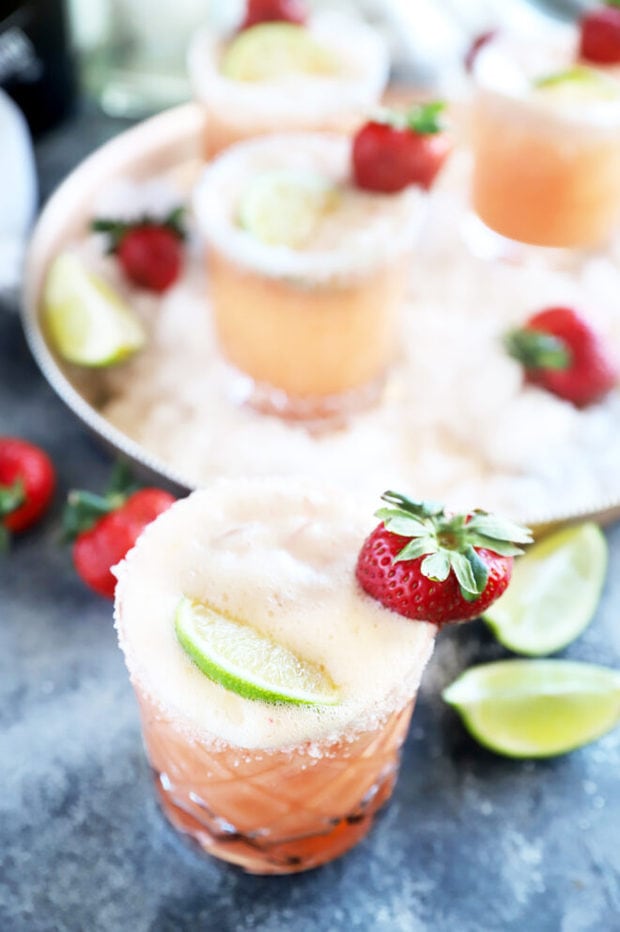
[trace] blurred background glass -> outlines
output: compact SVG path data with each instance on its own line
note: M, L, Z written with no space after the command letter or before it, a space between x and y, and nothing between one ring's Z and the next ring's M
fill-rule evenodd
M153 0L69 0L74 37L78 50L84 84L109 114L138 117L188 99L190 94L185 65L185 53L192 31L206 23L219 32L231 29L240 17L245 0L175 0L163 3ZM392 47L396 78L422 84L433 84L445 90L462 77L461 65L464 51L474 36L492 27L505 26L535 29L551 16L574 17L588 0L500 0L335 0L310 0L312 9L337 7L361 14L383 29Z

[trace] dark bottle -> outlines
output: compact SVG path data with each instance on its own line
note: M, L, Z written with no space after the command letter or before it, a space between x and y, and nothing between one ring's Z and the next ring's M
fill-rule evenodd
M0 84L22 109L34 135L54 125L70 110L76 96L76 79L70 45L67 15L64 0L0 0Z

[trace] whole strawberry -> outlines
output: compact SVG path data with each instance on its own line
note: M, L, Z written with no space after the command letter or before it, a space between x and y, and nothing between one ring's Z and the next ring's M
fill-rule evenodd
M124 468L120 467L114 476L110 488L104 497L83 491L70 491L64 518L65 537L73 540L73 561L78 574L84 583L100 595L113 599L116 582L110 568L121 561L134 544L144 528L175 501L174 496L160 488L137 488Z
M612 0L606 5L598 6L584 14L580 22L579 57L586 61L602 65L611 65L620 64L620 2Z
M355 183L359 188L379 193L396 193L411 185L417 185L425 189L429 189L452 148L451 140L443 130L440 115L446 106L443 102L439 101L416 106L406 114L387 112L382 119L368 122L355 135L352 148L352 166Z
M282 21L302 25L306 22L308 15L305 3L301 0L247 0L246 13L240 29L246 29L261 23Z
M39 447L20 438L10 437L0 437L0 549L6 547L10 533L22 533L38 521L49 506L53 495L56 479L54 468L48 455Z
M386 607L406 617L441 625L468 620L480 616L505 590L511 577L513 556L523 552L517 544L531 543L530 530L480 510L464 516L447 514L441 505L431 502L415 502L398 493L388 491L381 497L389 505L375 513L382 520L361 547L356 569L356 577L364 590Z
M177 281L181 272L183 263L183 242L185 234L182 223L183 208L175 208L168 216L161 220L146 216L132 222L126 222L102 218L96 219L90 224L93 231L107 234L109 239L109 252L115 254L127 278L135 285L157 293L163 293Z
M523 327L509 332L504 339L507 351L523 365L527 382L545 389L579 407L585 407L602 399L617 384L619 373L615 364L599 336L575 310L567 307L551 307L535 314L528 319Z

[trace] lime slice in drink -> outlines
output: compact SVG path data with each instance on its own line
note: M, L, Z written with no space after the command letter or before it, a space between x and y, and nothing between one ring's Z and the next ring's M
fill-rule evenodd
M544 94L555 100L568 103L591 102L620 99L620 82L592 68L579 65L569 69L547 75L537 79L534 83L534 90Z
M241 82L257 82L274 80L294 74L306 74L318 76L335 75L339 69L338 62L332 53L318 42L304 26L281 22L256 25L239 33L226 49L219 68L225 77Z
M244 192L239 207L239 222L244 229L263 242L273 245L283 245L292 248L302 248L311 238L323 218L336 209L341 201L341 191L326 177L310 172L290 170L280 170L258 175Z
M531 656L543 656L560 650L580 635L592 618L597 608L607 569L607 546L605 538L598 526L592 523L585 523L552 533L528 549L526 553L515 561L512 579L508 589L493 606L489 608L484 617L500 642L511 651Z
M468 730L481 744L498 753L513 757L547 757L565 753L589 743L609 731L620 722L620 672L590 664L558 660L505 660L475 667L465 672L442 692L443 699L458 710Z
M183 598L176 611L175 630L181 646L202 672L215 682L247 699L301 705L335 705L339 700L337 689L323 668L299 657L289 650L245 623L223 615L206 604Z
M46 280L43 295L43 312L45 325L56 349L65 360L80 365L94 367L108 366L122 361L142 347L145 341L144 331L135 313L104 280L86 269L78 257L71 253L62 253L53 261Z

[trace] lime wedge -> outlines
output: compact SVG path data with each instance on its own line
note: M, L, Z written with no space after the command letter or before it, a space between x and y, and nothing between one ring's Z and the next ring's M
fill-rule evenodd
M294 249L303 247L311 238L322 220L337 208L341 200L341 191L329 178L310 172L289 170L266 172L256 177L243 194L239 207L239 221L242 227L261 241L273 245L284 245Z
M556 531L529 548L526 554L516 560L510 585L497 602L483 615L499 641L510 650L530 656L543 656L562 649L582 633L592 618L598 605L607 570L607 546L605 538L598 526L591 522Z
M442 692L443 699L458 710L468 730L481 744L498 753L513 757L547 757L565 753L589 743L609 731L620 722L620 672L585 663L556 660L505 660L475 667L465 672Z
M534 90L551 96L559 102L592 102L616 99L620 99L620 82L592 68L585 66L577 66L560 72L550 74L537 79L534 83Z
M337 690L327 673L320 666L300 658L292 652L247 624L221 614L206 604L183 598L176 610L175 629L181 646L202 672L215 682L247 699L301 705L335 705L339 700Z
M295 74L306 74L318 76L328 76L338 73L338 62L330 51L316 41L308 30L302 26L281 22L259 24L243 31L230 43L223 56L220 67L222 74L226 77L241 82L257 82L273 80Z
M145 341L144 331L134 312L108 284L97 275L87 270L77 256L71 253L62 253L53 261L46 280L43 295L43 307L44 321L53 344L61 356L68 361L82 366L99 367L112 365L125 359L143 346Z

